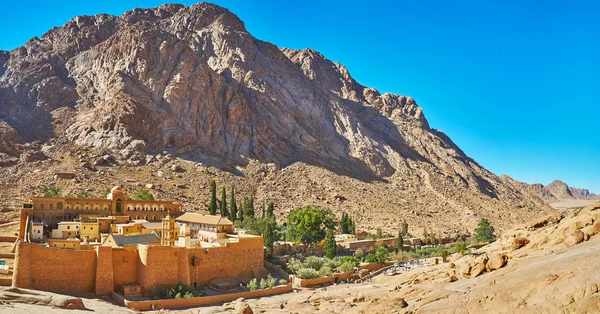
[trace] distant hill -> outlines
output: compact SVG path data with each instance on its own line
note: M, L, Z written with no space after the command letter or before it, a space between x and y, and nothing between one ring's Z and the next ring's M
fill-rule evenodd
M571 187L565 183L559 180L556 180L545 186L539 183L530 184L516 180L507 175L503 174L500 179L516 188L523 193L527 193L538 197L550 204L574 200L590 200L588 201L600 200L600 196L590 192L588 189Z

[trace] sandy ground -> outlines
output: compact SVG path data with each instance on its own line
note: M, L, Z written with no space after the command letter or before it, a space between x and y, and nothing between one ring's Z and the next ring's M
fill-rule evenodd
M574 208L583 207L587 206L596 202L598 202L598 200L565 200L563 201L555 202L548 204L552 207L560 211L564 211L568 209Z

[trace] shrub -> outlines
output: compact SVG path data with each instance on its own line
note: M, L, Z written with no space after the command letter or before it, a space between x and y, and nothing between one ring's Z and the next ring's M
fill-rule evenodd
M328 276L332 274L332 270L331 268L327 266L323 266L319 271L319 275L322 276Z
M251 290L249 291L253 291L256 290L257 286L257 280L258 279L254 278L249 281L247 287Z
M44 196L45 197L58 197L60 194L60 188L59 188L55 186L44 186L41 188L41 192Z
M152 195L148 189L142 188L143 189L139 189L135 192L134 197L135 200L154 200L154 196Z
M263 278L261 278L259 285L260 289L266 289L268 285L266 280Z
M355 257L360 260L363 260L364 256L364 252L363 251L359 249L354 252L354 257Z
M273 288L276 284L277 280L270 274L269 274L266 281L269 288Z
M342 272L346 272L351 270L355 267L353 263L349 261L348 261L341 263L340 270Z
M279 281L279 285L287 285L288 283L288 281L284 279L280 279Z
M365 257L365 259L364 259L366 263L371 263L376 261L376 257L375 254L371 253L368 253Z
M90 194L87 190L83 189L81 189L75 196L78 198L90 198Z
M320 269L324 264L324 259L316 256L308 256L304 261L304 266L310 268L315 269L313 270L319 271Z
M469 251L467 242L461 242L457 244L453 247L453 251L456 253L458 253L464 255L470 254L470 249Z
M346 262L350 262L354 267L358 266L360 264L360 260L357 258L353 256L344 256L341 260L341 262L342 264Z
M299 270L298 271L296 275L300 278L303 279L310 279L317 278L318 276L317 272L312 268L303 268Z
M476 229L475 230L475 237L476 241L481 242L489 242L494 241L496 237L494 227L490 224L488 220L484 218L482 218L479 223Z

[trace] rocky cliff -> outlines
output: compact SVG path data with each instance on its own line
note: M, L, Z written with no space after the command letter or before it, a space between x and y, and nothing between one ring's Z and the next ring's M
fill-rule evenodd
M378 91L358 84L346 68L311 49L283 49L253 37L238 17L221 7L204 2L191 6L165 5L152 9L136 9L119 16L102 15L77 17L12 51L0 53L0 149L6 187L20 181L20 190L6 193L21 193L49 181L53 170L84 171L70 162L73 158L84 162L101 155L113 165L150 172L144 180L181 180L193 187L200 181L216 178L224 184L242 185L241 190L275 201L281 212L311 202L353 212L367 222L372 219L392 230L402 217L421 227L438 221L440 228L465 233L481 216L489 217L501 227L533 217L550 210L543 202L504 182L471 159L442 132L430 127L421 109L412 98ZM213 167L209 174L155 175L174 158ZM121 170L112 177L97 179L97 173L81 173L82 179L64 188L75 190L81 188L98 189L97 185L136 179L122 176ZM179 199L194 209L203 210L207 192L198 188L198 194L182 196L180 191L165 191L164 197ZM34 169L40 172L38 181L20 180L23 175L31 176ZM256 170L255 164L271 164L268 174ZM333 204L331 194L345 194ZM318 190L325 182L336 183Z
M512 185L522 192L531 194L540 198L549 203L570 200L599 200L600 196L590 192L588 189L571 187L565 183L559 180L556 180L545 186L539 183L531 184L518 181L506 175L501 175L500 178L507 183Z

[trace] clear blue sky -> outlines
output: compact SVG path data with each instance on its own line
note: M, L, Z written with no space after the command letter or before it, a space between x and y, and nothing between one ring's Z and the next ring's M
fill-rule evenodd
M424 110L432 127L443 130L470 156L496 174L506 173L519 180L547 184L557 178L573 186L589 188L593 192L600 193L600 105L597 93L600 89L600 3L592 1L310 1L214 1L240 16L249 31L256 37L283 47L316 49L332 60L341 62L361 84L394 93L412 96ZM155 7L164 1L112 1L36 1L5 1L0 12L0 49L10 50L23 44L31 37L41 35L53 26L60 26L75 15L103 13L118 14L136 7ZM188 6L192 1L179 1Z

